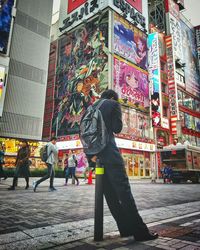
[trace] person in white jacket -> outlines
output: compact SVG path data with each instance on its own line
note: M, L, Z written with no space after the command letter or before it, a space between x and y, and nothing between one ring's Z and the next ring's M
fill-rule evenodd
M36 191L36 189L39 184L44 181L50 178L50 182L49 191L56 191L55 186L54 188L53 184L55 173L54 166L57 161L58 153L58 149L56 145L56 141L57 139L56 137L52 137L50 141L47 145L47 153L48 157L46 163L48 170L47 174L45 176L38 180L33 182L33 189L35 193Z

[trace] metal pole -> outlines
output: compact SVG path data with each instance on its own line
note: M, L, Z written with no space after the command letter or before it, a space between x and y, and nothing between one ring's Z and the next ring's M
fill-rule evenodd
M102 241L103 239L103 207L104 209L103 201L103 180L104 168L101 164L100 166L98 159L97 161L96 168L96 172L95 191L95 209L94 228L94 241Z

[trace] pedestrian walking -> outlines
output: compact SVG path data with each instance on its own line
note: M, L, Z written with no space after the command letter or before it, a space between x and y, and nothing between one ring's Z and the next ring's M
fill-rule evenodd
M127 175L126 173L123 159L116 145L115 141L114 134L120 133L122 129L122 116L120 104L118 102L118 95L115 91L111 90L105 90L101 96L101 100L104 99L104 102L100 105L99 109L103 117L108 134L108 141L105 147L97 156L100 164L104 166L105 172L103 176L103 191L109 208L113 216L116 221L120 234L123 237L134 236L135 240L140 241L152 240L158 237L158 233L151 233L142 219L138 212L138 210L133 197Z
M64 172L65 182L64 186L67 186L68 176L67 178L69 169L68 166L68 154L66 154L66 157L64 161Z
M4 180L8 179L7 178L7 175L4 170L3 167L4 163L5 165L4 159L5 153L5 149L1 143L0 146L0 181L3 176Z
M28 189L29 187L29 179L30 173L29 169L30 163L31 163L29 159L30 155L30 148L28 142L24 140L23 142L22 140L22 145L20 149L18 151L15 165L16 167L14 174L13 182L11 187L8 188L8 190L15 190L15 188L17 185L18 178L19 176L23 176L24 177L26 181L26 185L25 189Z
M79 185L79 181L76 175L76 171L77 161L76 157L70 149L68 157L68 170L66 174L66 184L67 186L69 176L71 175L73 179L74 177L75 181L76 179L77 185Z
M54 180L55 172L54 166L57 161L58 153L58 149L56 145L57 138L56 137L52 137L49 143L47 143L47 161L46 159L47 171L48 171L46 175L38 180L33 182L33 189L35 193L36 191L36 189L40 183L41 183L49 178L50 178L50 183L49 190L50 192L55 191L56 191L56 189L53 184Z

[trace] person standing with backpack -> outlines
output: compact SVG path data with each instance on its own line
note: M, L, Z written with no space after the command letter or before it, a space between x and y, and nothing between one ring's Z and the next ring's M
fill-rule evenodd
M100 100L96 106L99 109L100 113L92 107L89 107L86 112L81 121L80 128L80 138L84 147L85 152L93 161L96 155L100 165L104 166L103 185L103 192L110 210L117 224L121 237L135 236L134 237L136 241L141 241L152 240L158 238L158 233L151 233L139 214L135 201L131 192L131 189L126 172L123 159L116 144L114 134L120 133L122 129L122 114L120 105L118 102L118 94L110 89L103 92ZM94 122L88 124L89 118L93 118L98 121L96 126ZM92 109L94 109L94 113L92 115ZM104 137L106 133L107 141ZM104 131L101 129L105 126ZM105 144L102 143L104 140Z
M71 175L73 179L74 178L77 182L77 185L79 185L79 181L76 175L76 171L77 161L76 157L70 149L68 157L68 170L66 174L66 180L65 185L67 185L69 176Z
M47 169L48 171L46 175L40 179L36 181L33 182L33 189L35 193L36 191L36 189L39 184L44 181L50 178L50 183L49 190L50 192L55 191L56 191L56 189L53 185L54 178L55 174L54 166L57 161L58 151L58 147L57 149L56 144L57 139L56 137L52 137L49 143L47 143L46 147L46 151L44 152L45 156L44 158L46 158L45 161L46 164L48 169ZM43 158L42 160L44 160Z

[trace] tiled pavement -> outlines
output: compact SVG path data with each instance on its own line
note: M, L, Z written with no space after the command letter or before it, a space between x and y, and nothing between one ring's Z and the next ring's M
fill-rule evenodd
M144 191L144 186L149 196L148 202L143 200L145 197L138 199L136 194L136 200L140 207L140 213L151 230L159 232L160 236L158 240L141 243L135 242L133 238L120 238L115 224L105 205L104 230L104 241L99 243L93 242L93 202L94 188L83 185L79 187L71 186L67 187L68 192L66 197L65 189L58 180L58 193L50 193L46 192L46 184L33 194L30 190L26 191L21 188L14 192L8 192L6 189L8 182L4 182L0 187L0 221L1 225L0 230L0 250L3 249L53 249L60 250L67 249L88 250L97 249L101 250L106 249L121 250L134 249L138 250L147 249L180 249L187 250L200 249L200 201L198 192L199 186L194 185L190 186L162 185L144 185L139 183L133 186L135 191L140 189L140 196ZM166 193L171 194L176 190L177 191L168 203L168 195L165 202L160 198L156 205L154 202L155 196L158 196L157 192L166 195ZM155 191L154 195L150 194L149 189ZM76 193L79 191L84 194L83 196Z

